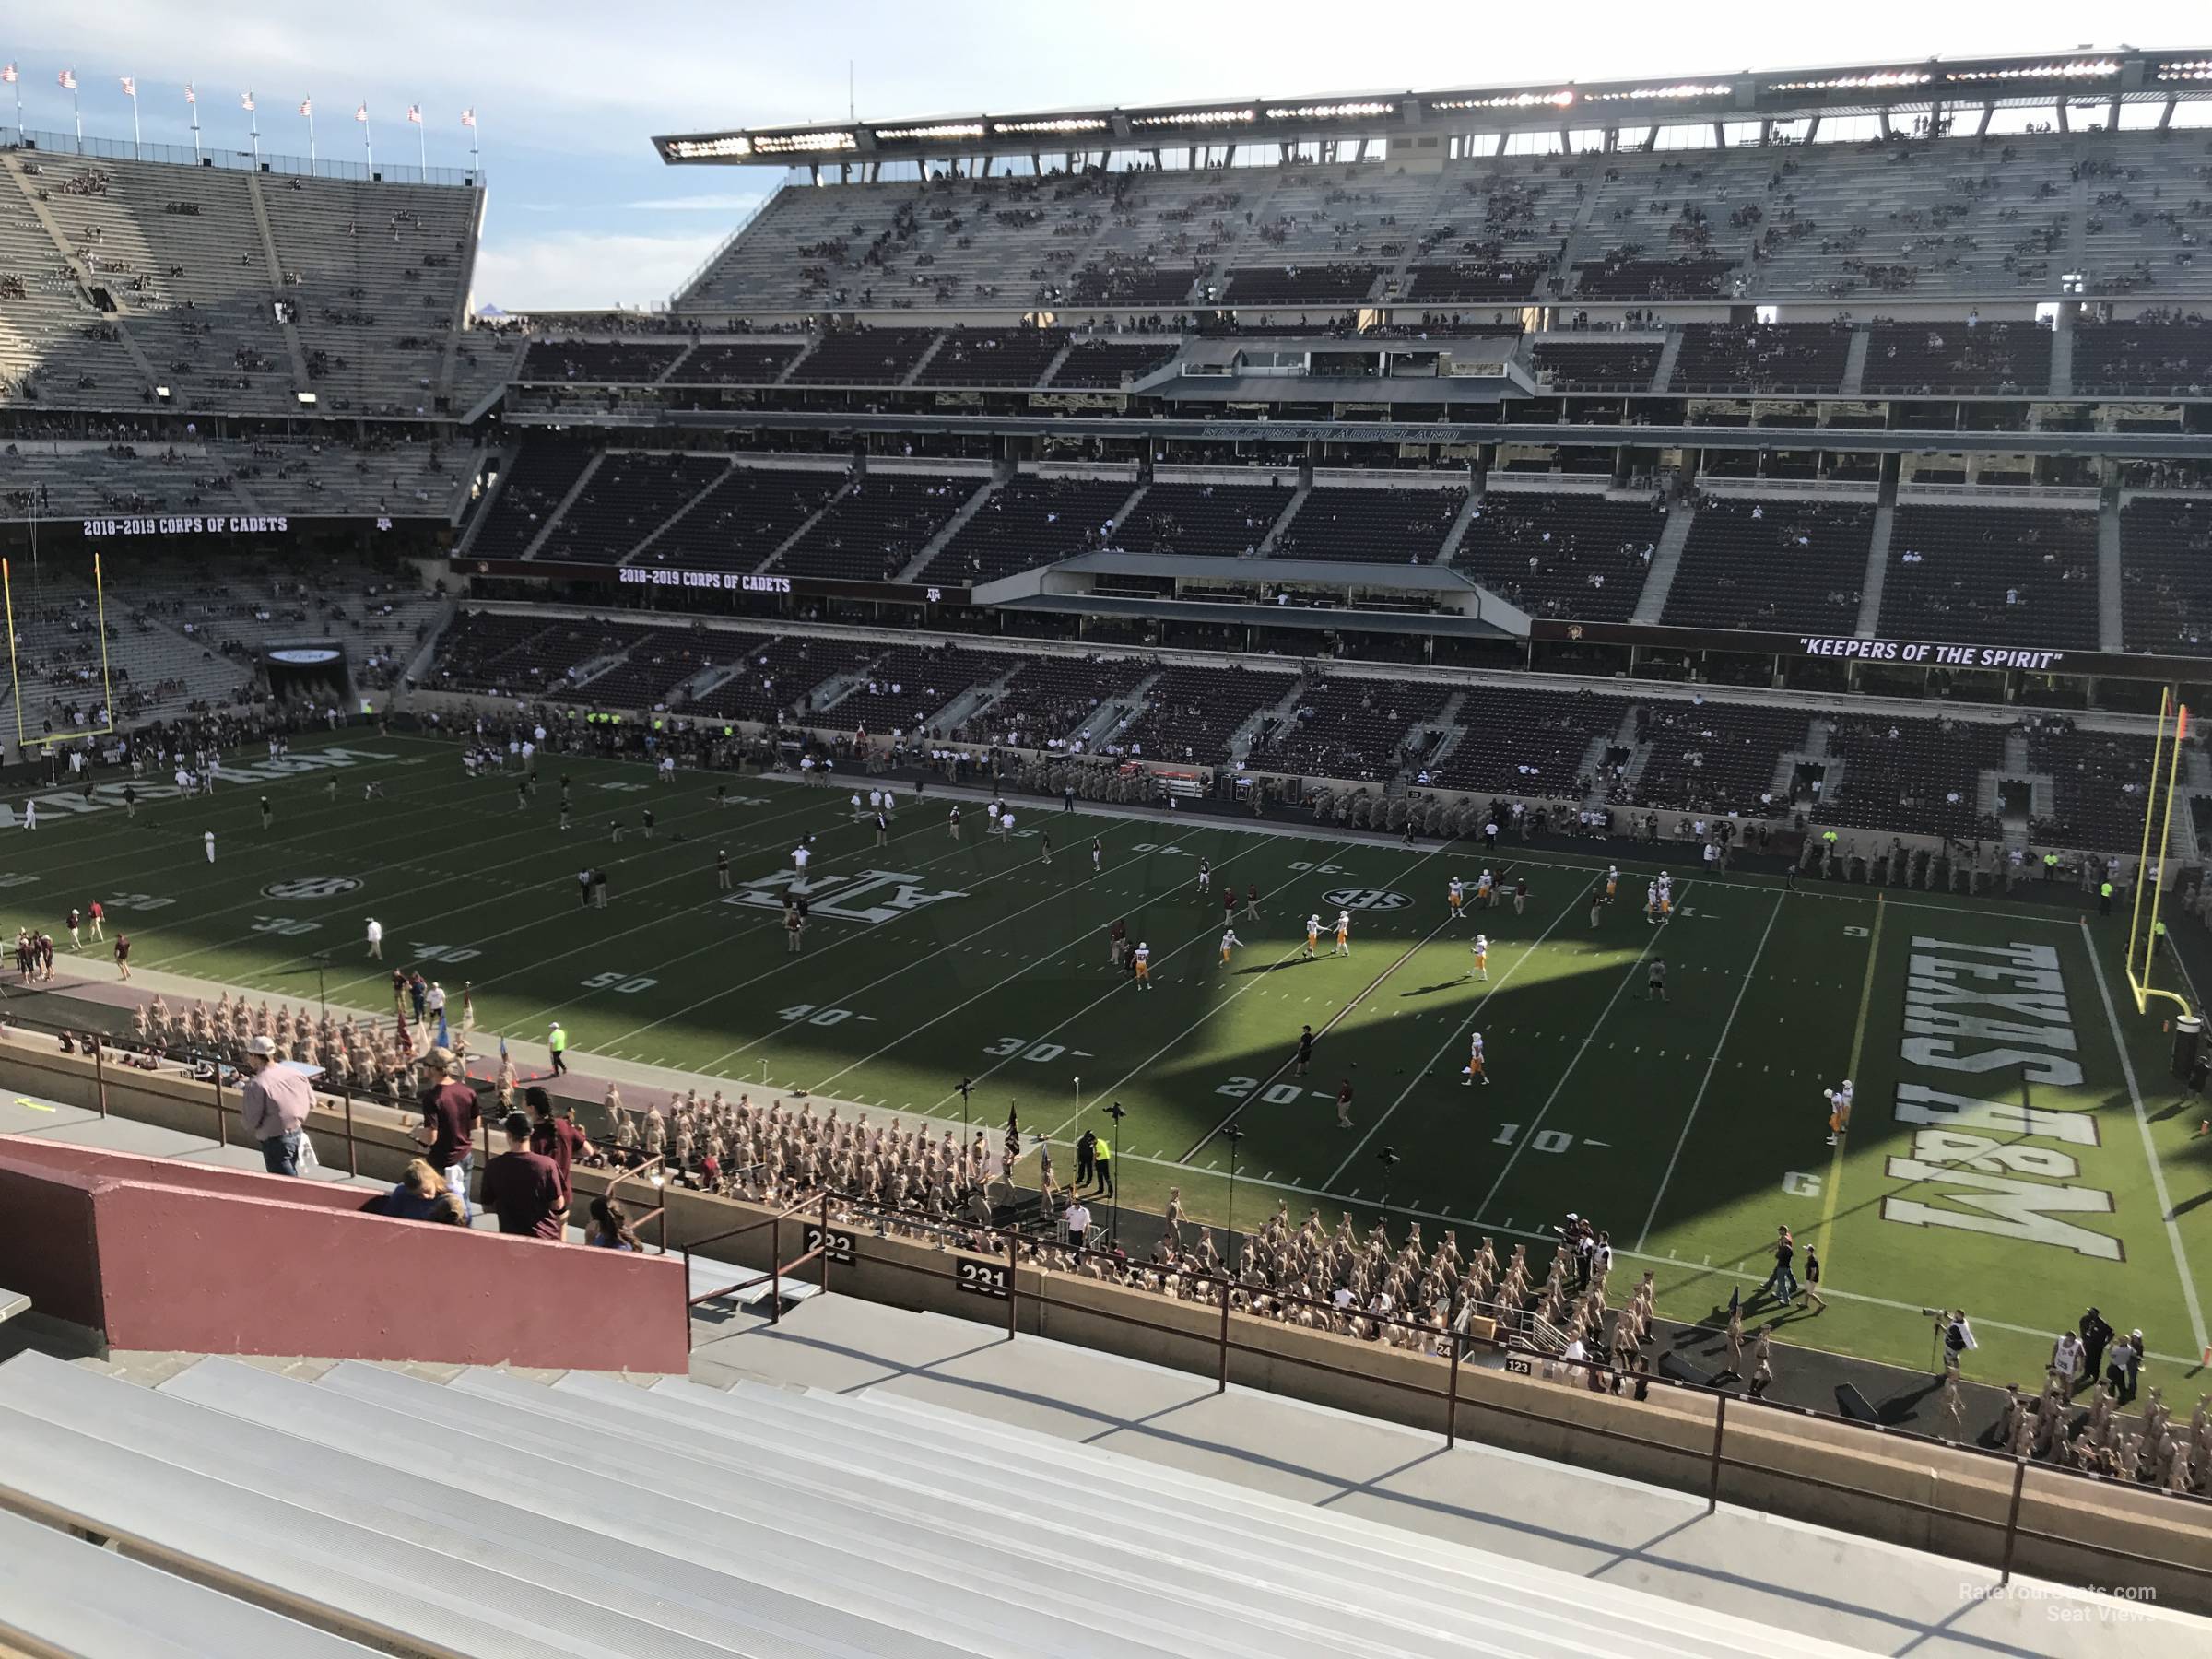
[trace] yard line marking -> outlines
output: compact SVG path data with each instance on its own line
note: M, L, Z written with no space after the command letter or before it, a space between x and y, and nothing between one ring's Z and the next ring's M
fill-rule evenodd
M1456 917L1449 912L1429 933L1414 942L1401 955L1344 1005L1314 1035L1316 1042L1356 1009L1363 1000L1417 953L1433 941ZM1279 1062L1276 1069L1241 1098L1218 1124L1206 1133L1184 1155L1182 1161L1188 1162L1218 1135L1230 1126L1245 1109L1282 1077L1285 1071L1296 1059L1296 1052ZM1508 863L1497 872L1500 880L1515 866Z
M2212 1342L2207 1334L2194 1280L2189 1269L2180 1231L2132 1061L2119 1026L2116 1009L2094 940L2085 918L2077 923L2089 958L2126 1086L2153 1182L2155 1194L2193 1327L2194 1346L2200 1356Z
M1757 975L1757 967L1788 894L1786 890L1778 896L1752 958L1744 973L1735 996L1665 1170L1636 1246L1640 1252L1644 1246L1709 1087L1742 1003Z
M1522 1155L1534 1139L1583 1054L1594 1045L1596 1035L1609 1018L1619 998L1665 930L1663 925L1648 928L1648 936L1587 1034L1583 1039L1524 1134L1518 1140L1486 1196L1477 1207L1477 1215L1491 1206ZM1686 881L1682 891L1687 895L1693 884Z
M1088 1106L1095 1108L1194 1031L1213 1019L1227 1004L1234 1001L1264 982L1264 974L1220 999L1139 1064L1093 1096ZM1437 846L1388 878L1392 884L1408 877L1420 866L1445 852L1449 842ZM1291 946L1273 965L1277 968L1294 959L1303 947L1302 943ZM1055 1138L1081 1118L1085 1108L1079 1106L1077 1114L1065 1122L1053 1133Z
M1459 1041L1487 1006L1488 1001L1502 988L1576 906L1572 900L1481 995L1465 1019L1458 1024L1423 1067L1353 1147L1327 1181L1332 1186L1352 1164L1371 1140L1410 1095L1414 1088Z
M1068 951L1078 947L1085 943L1092 943L1095 948L1095 934L1086 932L1073 936L1060 947L1043 955L1028 960L1020 967L996 980L960 1002L945 1008L935 1015L888 1041L871 1053L855 1059L813 1086L812 1092L820 1093L827 1089L830 1084L856 1067L875 1060L889 1051L983 997L993 994L1038 967L1049 962ZM1250 852L1257 850L1261 843L1256 841L1225 857L1216 868L1224 868ZM1210 925L1201 929L1200 934L1166 954L1171 955L1207 936L1210 932ZM1039 1041L1049 1039L1061 1028L1056 1026L1052 1030L1041 1033ZM851 996L840 998L840 1004L862 994L853 992ZM1114 990L1122 989L1122 984L1118 983L1105 994L1112 995ZM871 982L871 986L863 988L864 992L883 981ZM894 977L896 972L905 971L903 968L886 977ZM977 1082L982 1078L971 1077L971 1083ZM756 1041L766 1041L765 1037ZM911 963L906 966L918 965ZM1068 1022L1062 1020L1063 1025Z
M1870 934L1867 960L1851 1052L1845 1079L1856 1079L1859 1075L1887 905L1885 899L1877 893L1876 920ZM1848 1134L1848 1123L1844 1133L1838 1135L1833 1147L1823 1209L1817 1237L1817 1248L1830 1251L1830 1259L1822 1264L1824 1279L1832 1269L1834 1249L1832 1229L1839 1211L1839 1195Z

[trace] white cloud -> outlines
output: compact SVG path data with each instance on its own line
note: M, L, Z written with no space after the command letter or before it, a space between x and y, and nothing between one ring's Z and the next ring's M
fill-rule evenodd
M573 231L487 241L479 253L475 274L474 304L495 304L512 312L535 309L599 309L665 300L716 247L727 230L717 229L685 235L634 235Z
M749 211L770 193L766 191L749 194L716 194L641 199L622 204L629 209L648 211L715 212L735 217Z

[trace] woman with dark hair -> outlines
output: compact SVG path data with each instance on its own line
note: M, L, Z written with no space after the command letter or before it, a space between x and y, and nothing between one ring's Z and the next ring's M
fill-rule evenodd
M585 1243L589 1246L635 1252L641 1248L620 1203L602 1195L593 1198L589 1206L590 1224L586 1230Z

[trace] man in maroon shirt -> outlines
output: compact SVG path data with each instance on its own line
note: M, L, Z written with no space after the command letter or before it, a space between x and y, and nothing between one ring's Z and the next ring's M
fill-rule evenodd
M560 1174L552 1159L528 1149L530 1121L523 1112L511 1112L503 1124L509 1150L488 1160L483 1176L482 1203L497 1216L498 1229L501 1234L535 1237L558 1241L563 1239L568 1212L562 1198Z
M443 1174L449 1188L467 1205L474 1146L479 1115L476 1091L453 1077L453 1058L449 1050L436 1047L422 1062L431 1085L420 1097L424 1118L414 1133L429 1161Z
M533 1085L525 1090L525 1099L532 1115L528 1149L553 1161L559 1174L561 1203L564 1210L573 1206L571 1170L574 1159L589 1154L588 1140L571 1117L555 1118L548 1092L544 1088Z

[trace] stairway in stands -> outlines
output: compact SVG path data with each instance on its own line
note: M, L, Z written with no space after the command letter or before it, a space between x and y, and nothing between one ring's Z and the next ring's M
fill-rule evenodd
M351 1653L344 1637L406 1654L893 1655L900 1659L1448 1659L1453 1654L1842 1655L1843 1648L1647 1593L881 1393L858 1397L742 1382L728 1393L682 1380L461 1370L446 1380L352 1361L282 1371L218 1358L192 1363L152 1388L32 1352L0 1366L0 1507L49 1521L36 1557L46 1597L10 1597L10 1618L81 1619L112 1604L118 1577L143 1577L168 1619L166 1643L100 1653L221 1653L184 1621L223 1611L232 1653ZM342 1639L289 1638L284 1618L245 1599L283 1606ZM64 1526L116 1541L119 1556L71 1538ZM118 1568L125 1557L172 1568L179 1577ZM0 1587L22 1567L0 1540ZM237 1587L229 1602L198 1584ZM0 1515L1 1541L23 1524Z

